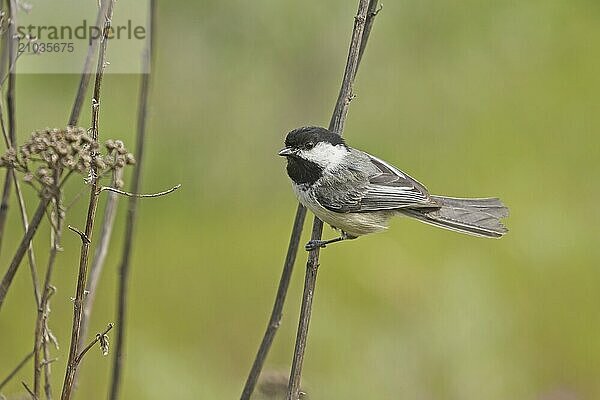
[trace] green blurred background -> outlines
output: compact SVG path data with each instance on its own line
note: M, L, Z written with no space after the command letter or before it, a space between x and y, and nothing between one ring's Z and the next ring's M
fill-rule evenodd
M336 245L323 251L304 370L304 386L313 399L575 400L600 398L600 214L598 210L600 163L600 2L588 0L462 1L407 0L386 3L376 22L357 80L345 133L349 143L386 159L425 183L432 193L454 196L501 196L511 210L508 235L500 241L471 238L398 218L387 233ZM237 399L268 320L287 245L296 202L284 171L284 161L276 156L287 131L305 124L326 125L337 96L357 1L304 2L173 0L159 4L157 61L155 65L143 191L157 191L181 183L182 189L168 197L142 201L133 264L123 399ZM79 78L74 75L19 75L17 85L18 134L21 142L34 128L65 125ZM0 377L4 377L31 348L35 315L30 278L24 262L0 315ZM59 290L52 300L51 327L61 343L53 369L55 393L60 389L67 355L80 239L66 231L54 281ZM102 138L122 138L133 149L139 75L107 75L104 81L100 125ZM300 252L282 324L265 368L286 374L292 357L306 255ZM117 263L121 252L125 202L121 201L112 247L98 292L90 333L98 332L114 319ZM111 362L94 350L84 359L78 399L105 399ZM14 201L0 260L4 269L22 234ZM3 392L13 399L23 392L20 381L31 381L31 364ZM82 199L69 214L67 223L82 227L87 203ZM47 225L35 239L41 266L49 243ZM70 198L83 187L79 180L69 187ZM89 126L89 101L81 123ZM126 0L119 0L115 16Z

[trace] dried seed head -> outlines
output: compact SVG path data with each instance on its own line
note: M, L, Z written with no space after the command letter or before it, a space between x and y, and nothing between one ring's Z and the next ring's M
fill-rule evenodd
M127 150L122 141L109 139L105 142L106 155L100 154L99 144L93 140L86 129L79 127L70 126L65 128L46 128L33 131L31 136L19 149L18 156L16 151L12 149L0 156L0 167L13 166L20 172L29 173L28 178L30 182L36 177L44 186L50 186L56 184L55 179L70 171L89 177L93 165L96 177L104 177L108 172L118 170L127 165L135 164L135 159Z
M127 153L126 156L126 164L129 165L134 165L136 162L135 158L132 153Z

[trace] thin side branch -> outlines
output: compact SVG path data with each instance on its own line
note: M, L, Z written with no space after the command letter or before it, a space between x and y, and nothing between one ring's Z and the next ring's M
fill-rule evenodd
M32 358L34 352L30 352L30 353L26 355L24 359L11 371L7 377L0 382L0 390L10 381L14 378L14 377L27 362Z
M91 180L90 196L85 228L85 236L89 241L82 240L76 294L74 304L73 320L69 356L61 396L61 400L70 400L77 367L77 354L79 339L81 331L81 323L83 312L85 290L87 278L90 244L92 236L98 202L98 173L95 161L96 154L92 154ZM99 48L98 62L96 72L94 90L92 101L92 121L91 134L93 142L98 143L99 129L99 115L101 88L102 81L106 64L106 50L110 31L114 5L114 0L107 0L108 4L104 20L103 33Z
M86 354L94 345L100 341L104 340L104 336L114 327L114 323L109 323L107 327L102 333L98 333L94 339L81 351L75 360L75 364L78 365Z
M68 225L68 229L79 235L82 241L85 245L89 245L91 242L90 238L83 232L77 228L70 225Z
M116 188L103 186L99 189L99 193L103 191L107 191L115 193L129 197L142 198L150 198L159 197L170 194L180 188L182 184L179 184L167 190L155 193L146 194L142 194L124 191Z
M123 249L119 269L117 299L117 327L111 384L109 395L109 400L119 400L121 383L123 373L125 338L127 323L126 315L129 295L129 282L131 263L131 255L133 246L135 229L137 218L137 206L138 198L133 195L129 200ZM149 33L142 56L142 70L146 72L141 77L138 107L138 114L136 140L136 157L138 161L134 167L130 193L139 193L141 185L141 176L144 159L145 140L151 78L151 69L154 56L154 44L156 32L156 19L157 7L156 0L150 0L149 7Z
M349 104L353 97L353 85L360 59L361 49L364 52L372 21L366 22L375 18L377 6L377 0L360 0L357 14L355 18L354 27L343 80L337 102L328 128L333 132L342 135L348 111ZM319 262L320 248L310 251L307 262L305 280L300 316L287 396L287 400L299 400L301 376L311 314ZM310 240L320 240L322 235L323 222L315 216ZM364 30L368 24L369 31Z

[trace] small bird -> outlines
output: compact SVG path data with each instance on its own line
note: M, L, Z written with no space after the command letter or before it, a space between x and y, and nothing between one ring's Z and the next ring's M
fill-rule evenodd
M479 237L500 238L508 231L500 219L508 216L508 208L497 198L458 198L430 195L424 185L385 161L347 145L342 137L322 127L308 126L293 130L287 134L284 148L277 154L287 158L287 173L292 181L294 191L299 201L319 218L340 232L340 237L329 240L312 240L305 245L308 251L333 243L385 230L391 218L398 215L404 215L435 226Z

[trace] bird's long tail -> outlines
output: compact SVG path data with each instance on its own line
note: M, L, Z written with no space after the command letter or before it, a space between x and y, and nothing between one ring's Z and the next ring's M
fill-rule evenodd
M497 198L480 198L476 199L454 198L439 196L431 196L432 200L440 206L433 208L422 208L400 209L399 212L429 224L451 230L475 236L497 238L503 236L508 230L500 221L500 219L508 216L508 208Z

